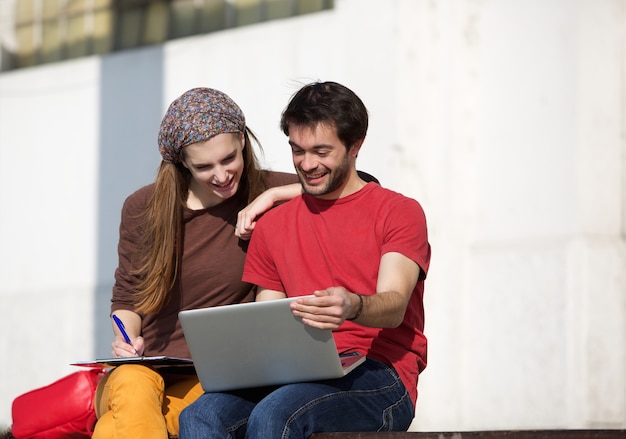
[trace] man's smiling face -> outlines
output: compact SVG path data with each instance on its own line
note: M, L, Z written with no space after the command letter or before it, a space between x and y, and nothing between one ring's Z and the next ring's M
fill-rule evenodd
M294 166L304 190L308 194L325 199L332 199L339 198L342 190L348 179L351 164L350 155L346 147L337 136L335 126L328 124L319 124L314 127L294 125L290 123L289 132L289 143L291 147Z

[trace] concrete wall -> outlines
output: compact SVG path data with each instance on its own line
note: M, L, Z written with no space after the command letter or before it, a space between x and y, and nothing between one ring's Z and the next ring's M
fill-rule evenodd
M626 227L626 3L622 0L392 0L337 0L333 11L170 42L166 45L0 74L0 353L0 425L11 423L10 404L14 397L75 370L68 363L108 354L111 335L107 308L115 265L119 211L126 194L153 180L159 160L155 139L160 119L170 101L190 87L205 85L226 91L244 108L250 125L264 142L266 166L291 171L289 148L278 128L279 113L299 84L318 79L339 81L357 91L371 111L371 129L359 159L359 168L375 174L384 185L420 200L428 216L433 255L426 291L429 364L420 381L414 430L626 427L626 292L624 239Z

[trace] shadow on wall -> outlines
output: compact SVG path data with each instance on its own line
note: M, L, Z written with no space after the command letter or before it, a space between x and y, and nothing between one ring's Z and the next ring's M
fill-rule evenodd
M14 67L14 64L12 59L13 53L9 50L0 42L0 72L4 71L8 71ZM0 439L3 437L0 435Z
M140 187L153 182L160 160L157 145L158 130L163 113L163 52L161 47L120 52L102 58L100 93L100 121L99 170L97 227L98 233L97 252L97 281L94 304L94 354L98 357L110 355L113 334L109 317L111 291L114 281L114 272L117 265L117 252L118 232L121 209L125 198Z

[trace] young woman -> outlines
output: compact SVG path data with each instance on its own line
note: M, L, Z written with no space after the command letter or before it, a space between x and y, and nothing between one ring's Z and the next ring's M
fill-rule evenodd
M117 325L112 325L115 336L111 351L115 357L163 355L186 358L190 356L178 318L180 310L252 301L256 295L252 285L241 281L248 238L254 227L256 217L278 202L292 198L302 192L296 175L260 170L251 142L259 143L247 126L241 109L225 93L209 88L196 88L188 91L172 102L161 124L158 140L162 161L155 182L138 190L127 198L122 210L118 251L119 260L112 297L111 313L122 321L131 343L126 342ZM178 437L178 413L203 393L193 369L162 369L133 364L116 367L104 377L98 388L96 399L97 422L93 439L117 438L150 439Z

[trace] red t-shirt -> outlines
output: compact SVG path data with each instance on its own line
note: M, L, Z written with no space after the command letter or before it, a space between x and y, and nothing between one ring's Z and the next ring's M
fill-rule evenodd
M430 253L425 216L419 202L370 182L357 193L335 200L324 200L304 194L266 213L258 223L250 243L244 270L243 280L264 288L284 292L290 297L310 294L314 291L334 286L343 286L349 291L367 295L375 294L380 260L383 254L390 252L400 253L417 263L421 269L420 276L411 298L402 324L396 328L373 328L346 321L333 333L339 351L356 350L395 367L415 404L417 396L417 377L426 365L427 342L423 333L424 325L423 294L425 277L429 267Z

